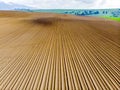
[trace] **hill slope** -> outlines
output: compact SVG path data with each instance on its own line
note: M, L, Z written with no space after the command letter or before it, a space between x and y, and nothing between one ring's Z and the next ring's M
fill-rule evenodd
M3 11L5 12L0 12L0 89L3 90L47 90L45 89L52 90L97 90L95 89L104 90L118 90L120 86L119 81L120 70L119 69L119 65L120 59L119 61L120 53L119 55L120 41L120 23L104 19L92 17L80 17L69 15L52 14L46 13L47 14L39 13L35 13L13 12L7 12Z

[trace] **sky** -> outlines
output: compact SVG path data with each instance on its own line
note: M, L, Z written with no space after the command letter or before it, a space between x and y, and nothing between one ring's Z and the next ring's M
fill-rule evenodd
M120 0L0 0L1 1L9 4L13 3L17 4L24 5L31 7L33 7L37 9L103 9L116 8L120 8Z

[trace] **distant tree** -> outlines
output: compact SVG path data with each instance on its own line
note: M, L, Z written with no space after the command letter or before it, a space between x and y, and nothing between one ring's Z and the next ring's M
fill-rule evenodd
M64 14L68 14L67 10L65 13L64 11Z
M113 11L112 14L114 17L120 17L120 10L115 10L117 11Z
M107 10L106 13L107 14L108 14Z
M88 11L86 9L84 12L85 15L89 15Z
M89 10L89 14L92 14L92 12L93 11Z
M94 14L99 14L99 11L95 11Z
M80 14L83 16L87 15L83 12Z
M102 13L104 14L104 10Z

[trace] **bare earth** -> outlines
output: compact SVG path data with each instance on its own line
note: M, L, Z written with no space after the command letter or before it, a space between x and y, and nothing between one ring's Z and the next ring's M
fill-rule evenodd
M120 88L120 23L118 22L108 20L100 18L92 17L82 17L78 16L66 15L44 13L31 13L8 11L0 11L0 90L119 90Z

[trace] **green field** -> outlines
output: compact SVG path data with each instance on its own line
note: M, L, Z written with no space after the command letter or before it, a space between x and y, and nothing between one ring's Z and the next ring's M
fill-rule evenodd
M116 17L106 16L101 16L104 18L113 20L118 21L120 22L120 17Z

